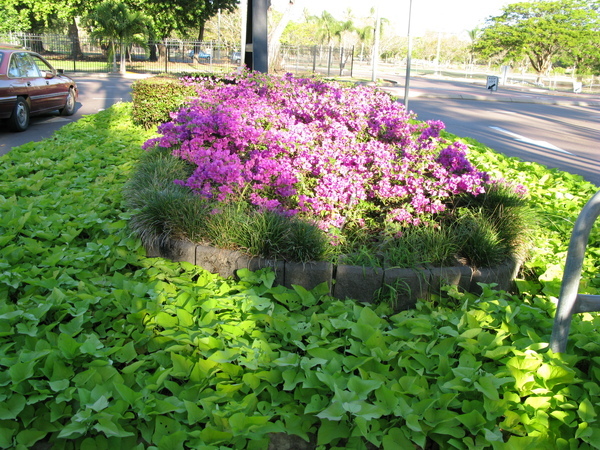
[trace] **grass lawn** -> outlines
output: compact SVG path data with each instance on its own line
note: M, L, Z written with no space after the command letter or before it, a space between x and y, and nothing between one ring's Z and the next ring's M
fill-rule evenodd
M120 104L66 126L49 139L15 148L0 161L0 448L46 448L50 442L53 449L139 448L180 449L268 448L269 440L287 433L322 449L475 448L599 448L600 350L597 333L600 322L595 314L581 314L573 320L567 354L555 355L547 349L570 231L579 211L598 188L578 177L505 157L470 140L471 160L486 170L526 185L542 226L515 295L485 288L480 297L449 290L446 296L417 304L416 310L393 314L385 304L372 306L328 298L319 287L312 291L274 287L270 272L243 273L240 280L224 279L188 264L146 258L142 246L126 227L131 213L124 208L121 191L142 151L141 144L153 134L131 124L131 104ZM600 235L597 226L592 233L580 292L599 294Z

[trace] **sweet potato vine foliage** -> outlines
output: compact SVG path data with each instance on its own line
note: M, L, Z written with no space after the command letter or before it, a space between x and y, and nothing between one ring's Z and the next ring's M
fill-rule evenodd
M466 146L458 142L448 142L439 136L444 124L438 121L420 122L400 104L385 93L369 87L345 87L339 84L315 79L294 78L290 75L279 77L250 73L232 80L186 80L197 87L197 96L172 116L172 121L159 126L160 136L146 142L144 148L159 146L172 149L173 154L193 164L196 168L188 180L177 180L205 198L220 201L247 201L258 207L314 219L323 230L341 229L351 223L360 226L367 218L381 229L422 224L444 210L452 197L463 193L478 194L484 191L488 176L474 168L467 158Z

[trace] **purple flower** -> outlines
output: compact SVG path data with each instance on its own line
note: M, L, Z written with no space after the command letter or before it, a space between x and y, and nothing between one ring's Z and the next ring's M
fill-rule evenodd
M350 219L361 224L360 210L369 201L380 214L378 221L383 228L386 221L407 225L417 225L430 220L450 203L453 196L465 193L476 195L483 192L490 181L487 174L476 169L468 159L466 146L458 142L448 142L439 136L445 125L438 121L420 122L400 104L381 91L366 87L350 87L308 78L296 78L289 74L279 77L255 73L245 73L235 77L235 83L185 79L185 83L196 87L197 96L172 116L172 121L158 127L160 136L145 142L144 149L156 146L172 149L172 154L193 164L196 168L189 179L178 181L206 198L224 202L243 199L262 209L275 210L289 215L298 214L317 221L323 230L341 229Z

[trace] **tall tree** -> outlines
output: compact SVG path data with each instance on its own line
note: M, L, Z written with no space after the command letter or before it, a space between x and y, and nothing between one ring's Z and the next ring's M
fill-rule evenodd
M199 35L202 39L205 24L209 19L218 14L219 10L226 12L233 11L237 6L240 0L127 0L139 10L144 12L148 17L152 17L153 23L153 38L159 40L170 38L175 31L185 34L187 30L194 29L199 30Z
M517 3L506 6L502 15L489 19L474 47L480 55L487 58L500 55L504 62L513 62L526 55L537 74L539 83L552 66L552 61L565 52L573 52L585 45L590 33L597 33L600 26L597 1L591 2L584 0L556 0L554 1L539 1L528 3Z
M30 27L30 23L27 17L21 15L19 10L15 6L15 2L11 0L7 0L7 1L0 10L0 34L25 31Z
M54 24L63 20L71 13L71 8L68 1L62 3L52 0L41 2L37 2L33 0L4 0L0 9L0 21L3 22L7 19L17 17L21 23L18 30L8 30L11 31L25 31L30 33L41 34ZM7 24L3 23L0 27L4 28Z

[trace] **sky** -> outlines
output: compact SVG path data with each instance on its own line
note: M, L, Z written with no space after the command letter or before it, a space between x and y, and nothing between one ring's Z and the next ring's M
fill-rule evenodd
M518 2L513 0L412 0L411 27L411 35L417 36L422 35L427 31L437 31L466 36L466 31L483 26L487 17L499 15L505 5ZM408 21L410 0L295 0L297 4L296 9L300 12L307 8L311 14L318 15L324 10L332 14L338 20L345 18L345 11L350 7L355 17L369 17L371 9L379 2L380 16L389 20L392 25L397 29L397 34L405 36L408 32ZM272 0L272 6L276 9L283 11L288 0Z

